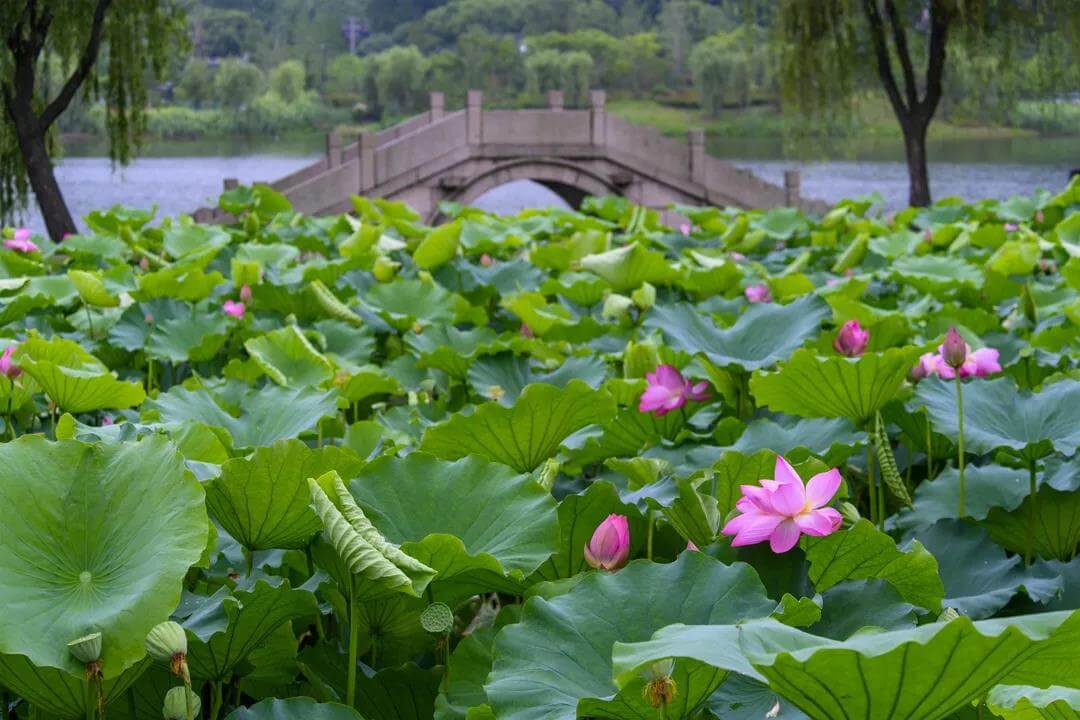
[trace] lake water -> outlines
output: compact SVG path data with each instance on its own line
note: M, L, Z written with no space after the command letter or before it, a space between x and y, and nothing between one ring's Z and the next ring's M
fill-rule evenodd
M225 177L237 178L242 183L274 180L318 158L321 138L307 137L287 140L250 142L230 140L154 143L145 148L144 155L125 168L112 168L99 144L70 145L56 172L71 210L79 217L93 210L120 204L139 207L158 206L159 215L174 215L215 203ZM1065 186L1071 168L1080 167L1080 137L938 142L931 145L931 186L936 199L954 194L969 200L1030 194L1040 187L1055 192ZM858 143L851 158L804 162L783 160L783 148L775 140L710 140L710 151L754 172L769 182L781 183L784 169L801 167L803 195L831 202L876 191L882 195L887 210L905 206L907 197L907 175L898 144L885 142ZM533 182L520 182L498 187L480 199L476 205L492 211L510 213L525 208L564 204L557 196ZM22 220L37 233L45 227L33 205Z

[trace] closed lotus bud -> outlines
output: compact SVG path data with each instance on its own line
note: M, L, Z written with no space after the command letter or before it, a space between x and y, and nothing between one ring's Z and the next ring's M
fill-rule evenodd
M250 285L244 284L240 289L238 294L240 301L246 303L250 303L253 294Z
M623 363L623 377L628 378L643 378L661 364L657 346L651 342L635 342L631 341L627 345L622 357Z
M656 289L652 284L645 282L631 294L631 298L636 306L643 311L650 309L655 303L657 294Z
M146 637L145 646L148 653L151 657L160 662L171 662L176 654L186 655L188 648L186 633L182 626L173 621L165 621L152 628Z
M968 351L966 343L955 327L950 327L941 348L941 354L942 358L946 364L955 369L959 369L964 363L967 358Z
M96 632L76 639L68 643L68 649L72 656L81 663L85 665L98 662L101 658L102 646L102 633Z
M630 537L627 517L612 513L596 529L589 542L584 548L584 555L587 562L593 568L611 571L616 570L624 565L628 559L630 547Z
M494 262L490 256L486 253L481 255L480 261L481 265L485 267L490 267Z
M603 304L601 313L604 318L614 320L618 320L626 317L633 306L633 301L629 298L623 295L615 293L611 293L605 299Z
M839 505L839 511L841 515L843 524L846 527L853 525L860 519L860 514L858 510L853 504L846 502L841 502Z
M848 357L858 357L865 352L870 336L869 331L862 328L858 320L848 320L841 328L833 344L835 350L839 353Z
M253 209L245 219L244 228L247 235L252 236L258 235L261 225L260 219L257 213Z
M201 710L201 701L198 695L191 690L184 686L178 686L170 689L166 694L163 706L163 717L167 720L186 720L188 716L188 706L190 701L192 717L199 717Z
M399 268L400 264L385 256L380 256L375 261L372 272L376 280L381 283L387 283L394 279Z
M144 255L139 262L139 269L146 273L149 269L149 259Z

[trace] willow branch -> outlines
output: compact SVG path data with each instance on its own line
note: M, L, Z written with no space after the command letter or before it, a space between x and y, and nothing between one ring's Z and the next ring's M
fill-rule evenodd
M885 8L889 23L892 29L894 45L901 65L909 108L915 108L919 102L918 89L907 40L907 35L902 20L899 16L894 0L885 0Z
M903 123L909 114L909 109L904 104L891 65L888 49L886 44L884 23L877 5L877 0L863 0L863 6L870 28L870 33L876 54L879 76L895 112Z
M73 73L67 80L57 96L47 106L41 116L40 121L43 129L50 127L70 103L78 89L85 81L95 64L100 48L103 35L105 19L111 0L98 0L93 16L88 42Z

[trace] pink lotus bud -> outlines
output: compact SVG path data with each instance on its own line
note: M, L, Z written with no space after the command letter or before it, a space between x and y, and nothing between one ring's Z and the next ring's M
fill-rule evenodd
M237 319L243 318L245 311L245 306L243 303L230 300L226 300L223 306L223 311L228 315Z
M252 296L252 290L250 286L246 283L239 289L239 297L242 302L247 303L251 302Z
M685 236L689 236L691 232L691 227L688 223L684 223L679 226L680 233Z
M927 242L931 242L933 235L931 228L925 228L923 235L923 239Z
M738 263L744 262L746 260L746 256L736 251L732 251L729 255L730 258L733 262Z
M584 554L586 561L591 567L610 571L617 570L625 564L628 558L630 546L630 538L627 518L623 515L611 514L598 526L589 542L584 549Z
M154 318L152 314L153 313L147 312L144 318L147 325L152 325L154 322Z
M520 336L527 338L531 338L535 337L533 332L528 325L523 323L520 328Z
M1043 210L1037 210L1034 217L1035 221L1040 224L1044 222L1045 218Z
M950 327L940 350L941 356L945 364L955 369L959 369L964 363L967 358L968 352L968 346L954 326Z
M19 241L29 241L31 238L31 231L27 228L19 228L14 231L13 235L13 239Z
M12 360L12 356L16 349L16 346L10 346L5 349L0 357L0 373L12 380L19 377L22 373L21 369L14 364Z
M1018 230L1018 225L1015 223L1006 223L1004 226L1004 230L1008 232L1014 232Z
M696 545L692 540L688 540L686 547L686 550L689 551L698 552L699 548Z
M481 255L480 261L481 265L485 267L490 267L493 263L493 259L487 254L485 253Z
M857 357L865 352L870 336L869 331L862 328L858 320L848 320L842 327L833 344L834 349L839 353L848 357Z
M757 284L746 287L743 294L750 303L772 302L771 293L767 285L763 284Z
M143 272L147 272L149 269L149 262L148 258L144 256L140 259L139 263L139 267Z
M110 426L114 424L114 422L111 416L106 415L102 417L102 426Z
M73 235L73 233L69 232L65 232L62 236L62 240L65 240Z

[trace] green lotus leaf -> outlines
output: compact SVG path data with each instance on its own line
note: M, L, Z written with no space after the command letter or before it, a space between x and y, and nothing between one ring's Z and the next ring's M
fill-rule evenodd
M820 595L821 608L818 620L808 626L807 631L814 634L843 641L859 632L883 630L894 630L915 627L917 618L917 609L911 604L903 601L898 592L884 580L848 580L831 587Z
M230 591L229 587L222 587L211 596L198 598L199 603L186 605L187 614L180 619L188 635L188 662L192 676L201 679L219 681L227 679L238 665L254 650L264 643L281 625L296 619L315 616L317 604L313 593L305 589L291 588L286 579L257 580L250 589Z
M529 358L508 352L483 357L473 362L468 371L468 381L479 395L496 400L503 405L512 406L526 386L535 383L544 383L563 388L572 380L578 379L595 388L600 386L606 378L607 366L601 359L594 357L568 357L559 368L548 372L538 372L533 368Z
M1025 568L1019 555L1007 556L1003 550L994 544L984 529L955 520L943 520L918 533L917 538L937 560L940 574L945 586L945 597L941 604L977 620L995 615L1017 594L1024 593L1035 602L1045 602L1054 598L1062 591L1062 578L1051 571L1037 567Z
M484 683L492 668L494 639L496 634L496 627L485 627L469 635L458 644L450 658L451 675L444 691L436 698L434 720L494 720L484 689Z
M1010 240L1001 245L986 262L986 268L1002 275L1029 275L1035 267L1042 254L1038 241L1030 241Z
M364 717L382 720L429 720L433 717L434 705L442 675L441 667L423 669L410 662L399 667L383 669L371 676L362 675L358 677L357 688L356 708Z
M117 307L121 301L107 289L102 279L96 274L81 270L69 270L68 275L84 304L96 307Z
M503 297L499 304L521 320L537 337L544 337L558 327L572 327L578 323L578 319L570 309L556 302L549 302L542 293L521 291Z
M709 699L708 706L713 715L726 720L762 720L762 718L776 718L780 720L807 720L807 716L792 704L781 698L765 684L757 680L740 675L732 674Z
M179 263L155 272L147 273L138 276L138 292L133 294L137 299L146 300L157 298L171 298L193 302L205 299L213 293L214 289L226 282L225 277L217 270L207 273L200 266L189 263Z
M684 304L668 306L658 305L652 308L645 319L645 326L661 332L675 348L691 354L704 354L710 362L719 367L736 366L751 371L770 366L786 358L804 343L819 333L820 323L831 314L826 302L816 296L810 295L786 305L759 303L752 306L729 328L719 329L696 307Z
M580 380L572 380L562 389L543 383L532 384L526 388L510 409L493 402L480 405L472 415L456 414L446 421L426 429L419 449L447 459L458 459L472 453L505 464L520 472L530 472L556 453L564 440L573 433L588 425L603 422L614 414L614 402L606 392L594 390Z
M343 477L352 477L363 465L362 461L350 452L334 447L313 450L300 440L281 440L268 447L259 447L249 458L235 458L223 463L219 478L206 483L207 507L226 531L249 551L276 548L303 548L323 526L309 505L311 501L307 478L318 477L331 470L337 470Z
M496 333L488 328L478 328L470 330L459 330L447 324L424 329L422 333L409 335L406 339L407 346L418 357L417 366L423 368L431 368L442 370L455 379L464 379L473 361L479 356L493 353L506 348L504 343L498 342Z
M981 698L997 684L1077 687L1080 682L1080 660L1072 649L1080 638L1080 612L1059 612L973 622L966 617L885 633L861 633L843 642L814 636L769 619L736 626L673 625L657 632L650 641L633 643L617 642L613 650L616 681L623 687L634 681L639 668L662 658L686 658L685 665L703 664L720 670L737 671L767 681L772 689L816 720L832 720L838 717L881 718L914 717L936 720L946 718Z
M888 581L906 601L934 612L939 612L945 592L936 559L916 540L908 550L899 550L892 538L876 529L868 520L860 519L851 529L838 531L821 538L807 538L806 543L806 557L809 563L808 577L820 593L842 581L877 578Z
M67 642L95 631L103 634L103 673L106 678L117 677L144 656L144 635L156 624L166 619L179 600L182 578L203 553L209 532L201 487L186 471L176 448L161 435L118 445L91 445L74 441L48 442L38 437L27 436L0 446L0 506L8 509L0 555L0 569L5 580L0 589L0 653L26 655L35 665L62 669L82 677L85 669L68 654Z
M363 468L349 484L349 489L370 520L382 534L438 573L429 586L434 599L453 605L478 592L495 589L514 594L523 594L525 576L531 573L557 549L559 527L555 500L531 478L516 474L506 466L470 456L450 463L422 453L413 453L403 458L380 457ZM478 517L489 519L481 524Z
M969 452L985 454L999 448L1006 448L1022 455L1038 457L1049 453L1050 448L1066 456L1072 456L1080 443L1080 381L1066 380L1046 385L1037 393L1019 390L1010 378L999 378L993 380L977 379L966 384L963 392L965 449ZM926 407L937 430L952 438L957 438L957 412L955 382L948 383L932 377L920 382L916 395L916 402Z
M354 709L342 704L333 702L321 703L306 697L293 697L291 698L267 698L249 707L239 707L226 716L226 720L364 720L362 716Z
M395 593L417 596L431 583L436 571L404 552L385 538L360 509L337 473L331 470L317 480L309 479L313 506L324 528L326 541L336 554L341 566L326 567L343 588L356 599L372 599ZM327 487L336 499L331 500Z
M424 237L413 252L412 257L417 267L424 270L431 270L452 260L457 254L462 229L461 223L456 221L441 225L430 232Z
M132 313L135 327L144 331L149 330L148 342L144 341L138 347L146 346L153 358L178 363L190 361L203 362L214 358L223 346L228 334L228 322L224 313L200 311L193 308L189 315L163 318L155 317L155 322L148 326L145 321L145 312ZM110 341L115 337L110 328Z
M229 397L235 398L235 407L222 395L216 395L205 389L191 390L178 385L143 404L143 409L157 415L163 423L171 423L192 420L214 427L221 427L229 432L237 449L270 445L279 440L292 438L314 428L321 418L337 414L336 392L323 393L309 389L269 386L257 389L245 389Z
M637 560L616 573L592 573L565 594L549 601L535 596L526 603L520 623L504 628L496 638L493 669L484 688L496 717L511 720L575 718L579 717L653 720L658 712L642 697L643 678L636 676L619 691L612 681L611 648L615 642L638 642L650 637L658 629L674 622L722 623L767 616L775 608L753 570L745 564L725 565L702 553L683 553L675 562L663 565ZM685 672L678 666L673 676L679 690L665 711L672 717L684 717L712 694L727 673L723 672Z
M272 331L264 335L245 341L244 347L255 362L273 381L282 386L298 387L319 386L333 377L334 369L329 360L314 348L298 327L290 325Z
M629 557L634 557L645 546L646 522L644 515L632 504L624 503L615 487L608 482L594 481L583 493L567 495L558 505L560 536L558 548L537 571L536 577L545 580L556 580L570 578L588 569L584 554L584 548L591 538L596 528L611 514L619 514L628 518L631 545Z
M314 325L315 329L322 337L319 343L323 352L339 367L351 369L368 364L375 349L375 336L370 326L357 327L335 320L321 320Z
M363 301L398 331L408 330L417 322L427 325L451 322L455 320L455 295L439 285L417 279L399 279L389 283L376 285L369 290Z
M772 479L774 473L777 453L770 450L760 450L752 455L747 455L737 452L726 452L712 467L711 474L701 487L701 491L712 495L718 500L718 514L723 518L730 514L741 495L741 485L759 485L760 479Z
M982 273L976 268L958 257L937 255L925 255L921 256L908 256L896 259L891 266L893 275L923 293L950 292L962 286L979 287L985 282Z
M390 375L385 368L374 365L367 365L357 369L348 376L348 380L340 390L342 396L351 403L359 402L376 395L392 395L401 396L406 394L406 390L398 379Z
M145 399L145 392L141 384L121 381L99 360L73 341L55 337L47 340L34 333L20 346L14 357L16 364L28 375L34 379L41 388L59 407L68 412L79 413L105 409L121 409L139 405Z
M986 699L987 707L996 715L1005 720L1080 720L1080 689L1056 686L1044 689L1029 686L999 685L991 689Z
M862 427L887 403L895 397L919 354L920 348L893 348L882 353L868 353L858 358L834 357L821 358L808 349L797 350L778 372L756 374L750 381L750 388L757 403L774 411L805 417L843 417Z
M1038 556L1049 559L1071 560L1076 554L1080 541L1080 486L1074 484L1066 490L1060 490L1045 485L1038 488L1034 498L1026 496L1018 508L1011 510L999 507L992 508L980 524L987 529L995 542L1013 552L1024 553L1031 547ZM1074 476L1075 481L1080 482L1080 476Z
M991 509L997 507L1011 511L1019 507L1029 490L1028 471L996 465L968 466L965 470L965 516L977 520L985 519ZM889 520L899 530L914 530L928 527L940 520L958 517L959 476L956 468L948 467L931 481L920 483L916 488L912 507L903 509Z
M675 278L675 272L663 255L648 249L638 243L631 244L604 252L583 257L580 261L581 269L595 274L607 281L614 291L621 293L636 289L646 282L656 285L668 284Z
M866 433L855 429L850 422L842 418L829 419L817 418L800 419L796 420L781 418L779 422L763 417L750 423L730 449L748 455L766 449L782 455L792 462L800 462L810 454L820 456L831 466L837 466L858 451L858 445L867 443Z
M87 681L84 676L76 676L69 672L54 668L37 666L21 655L0 655L0 688L6 688L24 698L38 711L43 711L56 720L80 720L87 715ZM102 681L102 690L110 715L125 697L126 693L143 675L150 663L145 660L128 668L118 677ZM96 709L96 692L90 696L92 700L91 711Z
M163 234L162 244L165 251L170 257L177 259L208 255L212 258L223 248L229 244L230 238L228 234L216 227L199 224L189 224L170 227Z
M752 220L750 224L751 228L762 231L766 236L776 240L788 240L794 237L806 234L810 229L804 216L795 208L786 208L776 208L765 212L759 217Z

